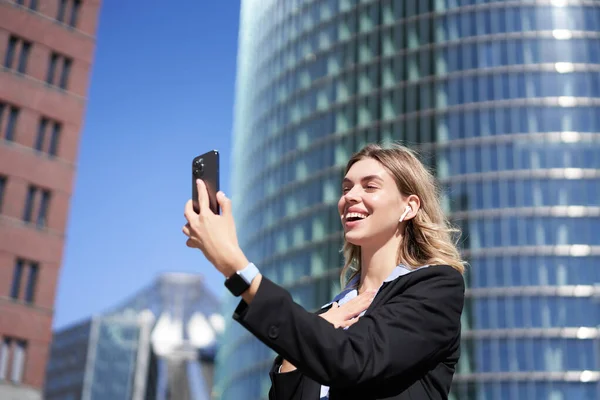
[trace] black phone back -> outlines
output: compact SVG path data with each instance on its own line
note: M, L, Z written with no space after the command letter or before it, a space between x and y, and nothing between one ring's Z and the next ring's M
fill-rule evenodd
M213 150L193 158L192 164L192 197L194 209L198 214L199 210L198 199L198 194L196 182L197 179L202 179L207 187L209 197L210 209L216 214L220 214L220 208L216 198L216 194L219 190L219 154L217 150Z

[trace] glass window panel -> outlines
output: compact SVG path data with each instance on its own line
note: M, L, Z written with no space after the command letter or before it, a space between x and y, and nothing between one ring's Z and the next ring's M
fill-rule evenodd
M25 361L26 341L16 340L13 349L11 373L11 378L12 382L17 383L21 383L24 369Z
M382 55L384 56L388 56L393 54L397 51L396 50L394 46L393 35L393 29L389 29L383 30L381 34L382 36Z
M418 22L419 36L419 40L421 45L425 45L431 43L433 40L432 33L433 35L432 29L430 25L430 18L421 18ZM425 3L424 1L420 3Z
M12 68L13 66L13 62L16 51L18 47L18 43L21 41L14 36L10 36L9 39L6 51L4 66L7 68Z
M407 18L418 14L417 3L418 2L406 2L404 3L405 7L405 17L407 17Z
M410 49L414 49L418 47L419 47L419 38L417 30L417 23L415 22L410 22L406 24L407 46Z
M5 380L7 377L9 368L10 348L11 350L12 341L8 338L3 338L0 344L0 380Z
M20 73L25 74L27 69L27 64L31 46L32 45L28 42L22 41L21 48L17 70Z
M459 39L459 22L458 18L456 14L452 14L444 16L442 21L442 25L446 34L445 35L449 41L454 41Z
M10 297L14 299L18 299L24 270L24 263L22 259L17 259L15 265L13 273L13 278L11 288L11 292Z
M373 109L374 109L373 105L377 100L373 98L372 98L362 100L359 104L358 117L358 125L361 126L369 125L373 120L374 116L373 113Z
M428 83L421 84L423 85L418 85L415 91L419 89L419 94L420 108L421 110L425 110L433 107L432 100L432 85Z
M67 89L69 76L70 76L70 72L72 64L72 60L68 58L63 57L63 62L61 74L59 84L58 86L62 89Z
M373 5L365 8L362 11L359 15L359 31L364 32L372 30L374 26L378 23L377 18L378 13L377 12L377 5Z
M425 50L418 53L418 57L420 72L420 76L423 77L431 75L433 73L433 69L434 67L430 56L430 52L429 50Z
M20 110L13 106L8 107L4 107L7 111L10 110L8 113L8 120L4 129L5 130L4 139L8 141L14 141L15 137L15 129L20 112ZM4 110L0 109L0 113ZM1 113L0 118L2 117Z
M435 85L436 94L435 103L436 108L444 108L448 106L448 81L437 81Z
M384 25L391 24L395 21L394 8L399 8L399 5L393 0L383 0L381 4L382 10L382 24Z
M338 0L339 11L342 12L350 10L356 4L356 0Z

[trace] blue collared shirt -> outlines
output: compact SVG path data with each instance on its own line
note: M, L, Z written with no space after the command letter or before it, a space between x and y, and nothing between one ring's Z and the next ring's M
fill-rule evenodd
M334 302L338 302L339 306L358 296L357 285L360 279L360 275L357 275L347 284L345 289L341 293L336 296L332 302L326 304L322 308L328 307L330 305ZM427 267L428 265L413 269L410 269L402 264L398 265L384 281L384 282L390 282L401 276L405 275L418 269ZM320 400L329 400L329 386L321 385ZM366 310L359 314L359 316L363 316L365 314ZM381 286L377 289L377 293L381 287Z

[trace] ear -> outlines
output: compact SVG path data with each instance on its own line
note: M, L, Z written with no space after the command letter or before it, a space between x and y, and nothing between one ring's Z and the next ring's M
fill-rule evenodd
M407 221L415 217L418 210L419 210L420 206L420 200L418 196L414 195L411 195L407 197L407 204L411 209L407 214L404 219L404 221Z

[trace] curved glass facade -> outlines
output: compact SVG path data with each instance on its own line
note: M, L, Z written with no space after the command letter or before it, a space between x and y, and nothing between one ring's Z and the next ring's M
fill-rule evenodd
M354 0L259 0L242 2L233 159L233 198L241 245L265 275L288 288L298 302L310 310L326 302L339 290L341 232L336 207L343 168L349 156L368 142L400 141L421 151L445 187L444 204L452 219L463 228L463 250L471 265L466 276L469 291L464 316L463 354L452 394L454 399L591 399L599 396L600 362L600 306L597 300L600 267L600 81L600 2L562 0L510 1L474 0L364 1ZM228 322L220 351L214 393L222 399L263 398L270 383L267 372L274 354L235 323ZM229 313L236 302L233 298L227 306Z

